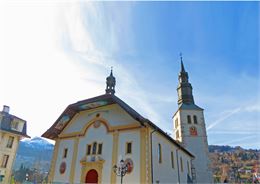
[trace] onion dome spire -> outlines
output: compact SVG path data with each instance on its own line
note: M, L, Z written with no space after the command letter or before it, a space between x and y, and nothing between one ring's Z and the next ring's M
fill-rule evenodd
M115 90L116 80L114 76L113 75L113 67L111 67L111 71L110 74L106 79L106 94L110 94L113 95L115 94Z

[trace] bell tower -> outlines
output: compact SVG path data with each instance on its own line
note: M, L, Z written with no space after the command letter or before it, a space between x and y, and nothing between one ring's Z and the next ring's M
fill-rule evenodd
M173 129L174 139L178 141L196 157L193 161L193 175L192 177L194 182L201 183L213 183L212 173L210 167L207 136L205 122L204 118L203 109L195 104L192 92L192 87L189 81L188 73L185 70L182 58L182 54L180 57L181 63L181 70L178 77L179 83L177 88L178 96L178 109L173 117Z
M110 74L106 79L106 94L110 94L113 95L115 94L115 90L116 80L114 76L113 75L113 70L111 66L111 70Z

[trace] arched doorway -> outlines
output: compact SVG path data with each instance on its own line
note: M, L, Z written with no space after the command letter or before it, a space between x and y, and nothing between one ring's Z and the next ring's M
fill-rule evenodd
M96 170L94 169L90 169L92 170L89 170L87 174L86 173L85 183L97 184L98 182L98 174Z

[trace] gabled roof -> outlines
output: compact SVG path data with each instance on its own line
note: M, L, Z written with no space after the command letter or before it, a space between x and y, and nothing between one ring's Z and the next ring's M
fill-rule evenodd
M117 104L128 113L131 117L139 122L142 126L146 126L146 124L147 124L161 134L167 139L185 152L189 155L193 157L194 157L191 153L181 146L178 142L173 139L165 132L153 123L148 119L147 119L142 116L127 104L119 98L117 96L109 94L99 96L95 97L74 103L69 105L54 123L54 124L41 136L46 138L53 139L57 138L58 136L68 124L73 117L79 112L81 111L93 109L104 106L113 104Z

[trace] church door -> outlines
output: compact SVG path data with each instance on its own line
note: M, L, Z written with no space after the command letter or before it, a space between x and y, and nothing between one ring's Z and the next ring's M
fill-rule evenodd
M96 170L92 169L90 170L89 170L86 176L85 183L91 184L89 183L93 184L97 184L98 182L98 174Z

